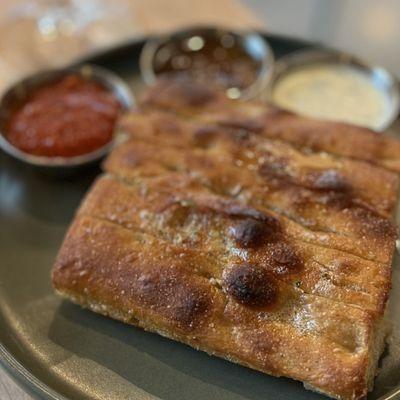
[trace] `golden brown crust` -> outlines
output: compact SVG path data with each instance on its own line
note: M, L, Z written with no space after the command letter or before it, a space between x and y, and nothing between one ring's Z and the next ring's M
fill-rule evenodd
M280 279L309 293L360 306L375 312L381 312L385 306L390 284L390 265L372 262L337 251L300 241L287 230L285 222L278 214L262 213L258 210L236 206L236 213L232 212L232 204L221 209L213 196L199 189L195 193L191 181L180 182L180 188L158 180L130 186L110 177L104 177L99 179L80 208L79 214L88 215L95 215L99 218L115 222L135 232L143 232L165 241L211 255L213 260L218 260L203 268L202 273L221 279L220 272L223 264L239 264L246 260L258 265L262 265L277 275Z
M144 107L157 108L177 112L221 125L243 125L248 126L257 127L256 130L248 129L260 135L285 141L306 152L327 152L338 156L352 158L376 164L396 172L400 172L400 141L394 138L374 132L366 128L341 123L321 121L298 116L293 113L255 102L242 103L237 101L227 101L219 92L205 100L198 107L190 101L191 96L198 90L198 85L193 84L187 85L179 81L161 81L146 94L143 104Z
M203 149L185 150L165 145L160 148L158 144L147 143L134 140L115 151L108 159L105 164L106 171L116 174L130 181L145 176L171 176L175 173L179 179L186 175L195 179L214 193L281 214L297 229L312 234L323 242L329 237L331 242L337 242L333 247L349 251L363 257L385 263L390 263L394 248L395 229L393 224L385 217L378 214L372 206L365 206L362 200L358 201L354 194L356 190L339 187L337 191L331 188L339 182L326 181L332 187L323 189L309 189L300 183L292 183L286 178L278 175L283 173L282 168L277 171L278 176L271 176L268 171L275 162L262 155L256 158L254 150L252 159L244 160L243 156L239 159L231 152L224 151L220 148L207 151ZM314 183L319 179L322 185L324 176L328 178L334 170L315 170ZM306 179L302 174L299 179ZM306 176L313 174L309 171ZM237 164L238 159L242 164ZM344 247L340 247L342 242Z
M284 375L299 379L326 392L345 398L355 398L365 394L366 386L364 374L370 338L371 316L363 310L302 293L281 284L273 304L262 307L243 305L227 292L213 284L213 280L193 272L196 262L202 262L188 251L171 245L166 245L144 235L134 236L130 231L112 223L85 216L76 219L67 236L53 271L53 283L56 289L78 300L82 305L97 304L97 311L109 314L108 310L116 310L128 321L138 319L141 325L147 329L165 332L169 336L210 352L221 354L257 369L279 376Z
M361 399L371 385L383 339L382 321L390 288L390 272L396 234L390 218L395 208L398 179L395 174L377 165L396 170L397 146L389 150L390 143L361 129L307 120L255 103L233 103L216 91L193 84L163 82L149 92L139 111L128 116L121 124L129 140L113 151L104 164L106 173L96 181L81 206L67 234L53 269L53 285L59 293L92 310L188 344L194 347L276 376L286 376L303 381L306 386L339 399ZM337 143L341 130L348 134L348 140L364 149L347 150ZM185 115L185 119L152 108L168 110ZM331 153L318 153L317 148Z
M134 138L135 142L141 140L163 148L172 147L197 152L197 154L210 155L213 159L230 160L236 164L240 161L242 166L249 168L250 165L258 168L281 185L290 185L302 186L311 190L331 190L343 193L351 191L353 196L360 203L371 208L385 216L393 215L397 197L398 179L396 174L360 161L345 159L338 159L327 154L315 153L304 154L285 143L267 138L247 135L241 130L234 130L228 127L213 126L206 123L183 121L170 114L163 112L151 112L132 113L124 118L121 125L125 132L129 132Z

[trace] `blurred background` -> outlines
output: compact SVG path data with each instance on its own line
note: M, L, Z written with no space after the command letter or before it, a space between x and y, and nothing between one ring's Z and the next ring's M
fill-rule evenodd
M63 65L89 52L158 31L168 31L182 26L196 24L219 24L237 27L252 27L276 33L319 41L339 49L349 51L375 64L381 64L400 77L400 64L398 60L400 29L398 19L400 15L400 2L396 0L295 0L205 0L199 1L159 0L0 0L0 90L21 76L40 68Z
M400 49L400 0L333 0L298 0L294 1L286 0L242 0L246 5L255 12L258 18L265 22L268 31L309 39L325 43L333 47L353 53L369 62L382 65L387 68L399 78L400 74L400 61L399 57Z

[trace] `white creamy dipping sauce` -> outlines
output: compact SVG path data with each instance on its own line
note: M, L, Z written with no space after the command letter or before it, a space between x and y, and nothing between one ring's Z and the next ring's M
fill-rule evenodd
M385 122L390 105L386 96L377 88L369 77L364 73L346 65L332 64L319 64L293 70L280 78L274 86L272 94L272 101L279 106L310 117L351 123L372 128L378 130Z

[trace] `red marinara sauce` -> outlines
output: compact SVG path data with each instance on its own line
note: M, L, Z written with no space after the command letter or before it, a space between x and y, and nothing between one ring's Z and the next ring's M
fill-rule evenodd
M11 144L23 151L35 155L53 157L58 156L71 157L89 153L103 146L111 140L116 122L121 110L121 106L115 96L99 83L85 79L79 75L71 73L60 80L37 89L32 94L26 101L12 112L6 128L6 137Z

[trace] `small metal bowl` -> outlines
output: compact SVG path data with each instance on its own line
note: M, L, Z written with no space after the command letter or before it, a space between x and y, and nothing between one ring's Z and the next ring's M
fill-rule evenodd
M142 50L139 63L141 75L145 84L149 85L153 85L158 77L155 66L160 59L173 61L172 58L190 54L195 52L199 54L207 47L207 43L219 43L221 50L228 50L232 51L237 45L237 50L254 63L257 67L256 76L253 82L244 88L240 89L235 87L226 89L227 97L234 98L248 99L254 97L261 93L268 83L272 75L274 64L274 57L272 49L266 41L259 34L252 32L243 32L228 30L220 28L203 27L199 27L179 31L162 36L158 36L151 39L146 42Z
M400 104L400 90L398 81L386 70L379 66L370 66L356 57L345 53L333 50L301 50L289 54L279 59L276 63L273 77L269 86L265 92L263 97L268 101L273 103L273 93L281 79L294 71L314 65L327 64L332 64L348 66L363 73L371 82L373 86L385 96L387 100L388 107L385 113L382 117L382 121L379 126L375 127L378 131L384 131L395 121L399 114Z
M23 79L12 86L5 92L0 101L0 147L9 155L23 162L47 171L59 169L73 169L94 163L102 158L111 150L114 145L115 137L108 143L94 151L81 155L70 157L63 157L57 156L53 157L32 155L21 150L14 146L8 141L5 133L6 123L11 113L18 104L22 104L34 90L50 83L54 82L71 73L77 74L88 80L92 80L97 82L114 94L124 110L130 109L134 104L134 98L128 86L116 75L103 68L91 65L84 65L65 69L41 71Z

